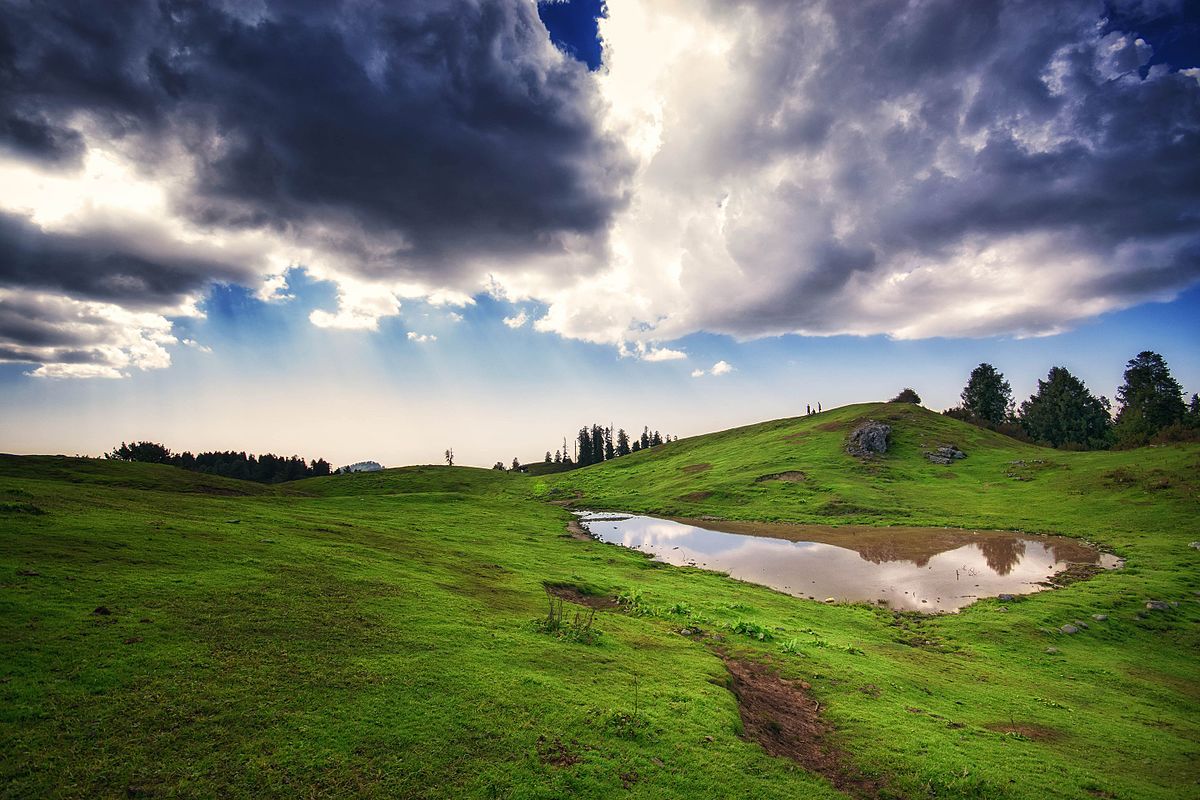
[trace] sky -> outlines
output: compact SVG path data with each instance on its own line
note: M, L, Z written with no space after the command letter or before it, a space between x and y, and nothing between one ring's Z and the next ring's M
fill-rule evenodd
M1200 3L1163 1L821 0L534 0L130 1L99 15L84 1L47 4L0 0L0 452L99 454L126 440L157 440L176 450L232 449L394 465L436 462L452 446L461 465L536 459L591 422L684 436L891 395L911 385L934 410L954 405L972 367L986 360L1006 374L1019 401L1056 365L1066 366L1098 394L1114 396L1126 361L1146 348L1162 353L1189 395L1200 384Z

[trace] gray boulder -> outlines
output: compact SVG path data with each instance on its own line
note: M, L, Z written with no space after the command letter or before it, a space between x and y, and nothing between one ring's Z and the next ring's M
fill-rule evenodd
M850 433L847 444L847 450L851 455L868 458L885 453L888 447L888 440L892 429L889 425L872 420L868 420L857 427Z
M943 445L932 451L926 451L925 456L931 463L942 465L949 465L955 460L966 458L966 453L957 448L955 445Z
M1169 604L1163 601L1155 600L1150 600L1145 603L1145 607L1147 610L1158 611L1168 611L1171 607Z
M1059 630L1063 633L1068 635L1078 633L1080 628L1072 624L1066 624L1061 626Z

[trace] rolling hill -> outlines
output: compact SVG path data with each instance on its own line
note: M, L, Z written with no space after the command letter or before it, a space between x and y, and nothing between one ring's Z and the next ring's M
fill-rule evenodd
M737 797L1174 798L1198 792L1200 552L1195 549L1200 446L1176 446L1124 452L1068 453L1029 446L911 406L872 403L701 436L569 473L535 476L465 468L413 467L263 486L150 465L45 457L0 456L0 794L7 797L308 796L468 797ZM569 534L565 505L746 520L1010 528L1086 537L1126 557L1126 568L1008 602L982 600L957 615L927 617L870 606L808 602L701 570L666 567L637 553ZM849 429L868 417L893 425L893 447L883 458L862 463L842 449ZM948 442L968 453L950 466L932 465L921 452ZM776 748L794 724L807 725L807 750ZM557 597L565 599L560 624L548 624ZM1060 629L1075 620L1087 625L1071 635Z

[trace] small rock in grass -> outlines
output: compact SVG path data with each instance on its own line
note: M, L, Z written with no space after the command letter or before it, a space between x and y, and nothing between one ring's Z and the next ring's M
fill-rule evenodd
M1170 605L1164 601L1154 600L1146 601L1145 607L1147 610L1158 611L1165 611L1170 609Z
M143 638L139 636L127 638L122 642L127 645L139 643L143 641Z
M1085 623L1079 620L1076 620L1072 623L1079 628L1083 629L1087 629L1089 626Z
M680 634L684 636L688 636L692 635L693 631L688 628L684 628L680 630Z
M32 577L41 575L38 571L31 569L19 569L16 574L19 576Z
M107 607L103 606L98 606L92 613L96 615L106 616L111 615L112 612Z
M1200 550L1200 541L1194 541L1190 543L1189 542L1189 547Z
M1065 624L1058 629L1063 633L1070 635L1079 632L1079 628L1074 625L1070 624Z
M1109 618L1107 614L1095 614L1091 617L1097 621L1105 621Z
M1059 654L1059 649L1055 647L1047 647L1044 653L1054 655Z
M238 524L240 523L240 519L229 519L224 521L227 524Z
M836 599L832 597L829 597L824 599L823 603L835 603Z
M997 596L997 599L1002 602L1011 602L1015 601L1016 597L1012 594L1002 593Z

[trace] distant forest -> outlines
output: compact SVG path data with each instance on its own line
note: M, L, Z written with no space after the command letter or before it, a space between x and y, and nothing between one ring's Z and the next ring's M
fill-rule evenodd
M332 475L331 464L320 457L309 463L299 456L284 457L268 453L258 456L239 451L205 452L194 455L190 452L173 453L162 444L150 442L137 442L130 444L123 443L105 456L110 459L165 464L201 473L264 483L280 483L310 477Z
M614 431L612 427L594 424L580 429L570 448L565 437L561 448L552 452L547 449L542 465L524 465L515 457L510 468L515 471L536 471L540 473L560 471L587 466L655 447L678 438L652 431L645 425L640 436L631 438L623 428ZM492 469L501 470L507 469L502 462L497 462Z

